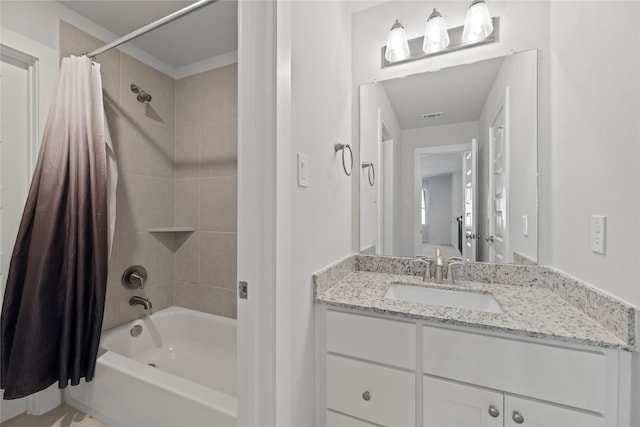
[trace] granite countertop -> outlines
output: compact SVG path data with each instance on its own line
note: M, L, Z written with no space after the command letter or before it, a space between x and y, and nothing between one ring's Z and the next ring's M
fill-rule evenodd
M550 339L557 341L633 351L635 349L633 343L622 340L586 314L549 289L535 286L524 286L467 281L458 281L454 284L446 284L440 285L424 281L416 275L394 274L366 271L349 271L329 286L317 290L315 298L316 302L349 309L414 319L419 319L437 323L469 327L476 329L502 332L520 336ZM504 312L500 314L424 304L399 300L384 299L384 295L391 284L398 282L421 286L489 293L493 295Z

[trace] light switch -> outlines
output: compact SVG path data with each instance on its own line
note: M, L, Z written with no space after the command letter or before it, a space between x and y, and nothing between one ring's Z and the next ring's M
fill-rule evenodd
M591 215L591 250L596 253L605 254L606 242L606 216L596 215Z
M309 170L308 156L299 152L297 155L297 185L300 187L308 187L309 181Z
M527 216L526 214L522 216L522 233L524 237L528 236L528 214Z

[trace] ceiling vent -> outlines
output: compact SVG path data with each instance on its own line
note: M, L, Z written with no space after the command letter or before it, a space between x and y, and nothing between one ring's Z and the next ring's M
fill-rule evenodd
M432 113L425 113L420 116L424 119L432 119L440 117L443 115L443 112L434 112Z

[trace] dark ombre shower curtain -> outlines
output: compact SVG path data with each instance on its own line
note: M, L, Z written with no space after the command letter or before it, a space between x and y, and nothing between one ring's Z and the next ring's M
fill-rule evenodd
M57 381L60 388L79 383L81 378L93 379L104 310L108 261L115 220L114 196L117 173L103 105L100 66L86 56L62 59L56 100L52 104L45 129L42 144L11 259L1 317L1 366L0 377L5 399L19 398L44 389Z

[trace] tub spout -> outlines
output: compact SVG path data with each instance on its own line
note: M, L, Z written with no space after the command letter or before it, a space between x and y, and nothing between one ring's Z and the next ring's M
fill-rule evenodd
M134 296L130 298L129 303L130 306L140 305L146 310L148 310L152 308L152 304L149 299L138 296Z

